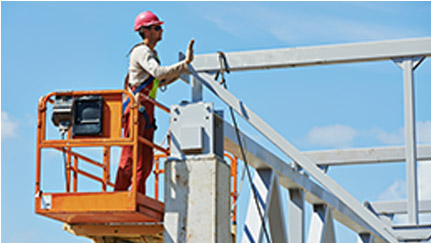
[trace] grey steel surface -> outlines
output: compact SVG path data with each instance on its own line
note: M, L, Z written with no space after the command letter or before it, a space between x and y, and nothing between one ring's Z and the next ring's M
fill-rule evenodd
M358 239L357 243L373 243L373 238L370 234L364 233L362 233L358 235Z
M316 166L314 162L307 157L303 155L291 144L245 105L229 92L217 83L213 81L212 77L204 73L196 73L193 66L189 64L189 69L194 77L198 79L204 85L229 106L231 107L248 122L270 141L300 166L315 179L320 183L326 187L328 191L346 205L357 215L361 215L364 221L376 230L380 234L378 237L390 242L394 242L397 240L384 227L380 219L379 219L362 206L355 198L330 177L324 173Z
M303 154L313 160L318 165L323 165L336 166L341 165L364 164L384 163L405 162L406 157L405 152L405 146L398 146L394 147L380 147L370 148L348 149L344 149L316 151L310 151L302 152ZM417 161L431 161L431 145L417 145Z
M297 188L290 188L289 191L289 206L288 210L289 214L289 233L288 235L290 243L305 243L305 226L304 207L305 205L304 190Z
M415 56L431 56L431 38L418 38L416 39L408 39L385 41L344 44L331 45L307 47L300 47L280 49L239 52L225 53L229 71L239 71L263 69L292 67L316 65L373 61L390 60L394 58L410 57ZM193 62L194 70L198 72L207 71L218 71L220 68L220 63L217 54L206 54L202 55L196 55Z
M170 130L171 140L171 153L169 157L177 159L185 159L188 155L193 156L197 154L214 154L222 158L223 156L223 148L224 148L222 135L223 129L223 122L220 117L214 109L212 103L196 102L198 103L189 103L171 106Z
M279 176L280 184L287 189L298 189L303 190L305 200L311 204L320 204L324 203L333 209L333 214L334 218L355 232L369 232L378 238L385 239L384 235L381 235L380 230L387 234L390 232L390 227L382 229L375 228L367 222L365 216L357 213L331 193L327 191L302 173L296 170L291 166L242 133L240 133L245 147L247 159L252 167L259 169L273 169ZM235 134L235 130L230 124L225 122L224 124L225 144L225 150L226 150L241 159L241 154ZM393 240L386 240L390 242L396 242ZM368 210L365 214L371 214ZM293 235L289 233L289 238Z
M372 202L370 203L375 212L379 214L406 214L407 212L407 201L384 201L380 202ZM418 212L421 213L431 213L431 200L419 200L418 205Z
M406 168L408 203L408 219L411 224L418 224L418 207L417 178L416 143L415 120L414 86L413 71L421 61L424 58L403 58L395 60L395 61L403 71L404 87L404 107L405 129L406 155Z
M203 97L202 90L202 84L193 77L192 80L191 89L192 87L192 95L191 93L192 98L192 102L197 102L202 101Z
M271 237L272 242L287 242L287 236L284 217L286 216L283 210L281 197L280 196L278 175L272 170L268 169L258 169L257 172L264 184L267 191L267 196L264 200L265 207L265 211L263 216L265 222L269 222L269 230ZM261 229L261 233L258 242L265 242L264 239L263 229Z
M327 205L323 204L313 204L313 210L307 242L320 243L335 243L335 233L333 219L332 215L332 211Z
M366 209L352 196L318 168L316 164L324 165L330 163L332 165L360 163L395 162L407 157L407 173L409 188L409 216L411 222L417 223L417 209L416 152L416 147L414 135L414 116L413 71L425 57L431 56L431 38L412 39L374 42L325 46L295 48L229 53L225 54L227 67L232 71L239 71L276 68L332 64L376 61L396 59L404 71L405 94L406 150L398 148L379 148L371 150L371 154L357 156L350 159L343 159L338 156L337 160L316 162L307 155L301 153L267 124L232 95L225 90L206 73L196 73L200 72L214 72L220 70L220 63L216 54L202 55L197 55L194 62L194 66L189 66L195 80L199 80L203 84L259 131L315 179L327 188L329 192L322 189L323 194L329 194L350 210L342 211L339 221L357 232L361 232L359 228L354 228L358 216L360 222L366 223L365 228L371 228L377 242L385 241L397 242L391 229ZM258 159L254 163L257 168L277 168L277 162L268 164ZM317 203L325 199L324 195L311 196L311 203ZM425 147L425 155L419 151L419 159L429 159L429 147ZM280 182L286 186L286 178L292 181L290 177L281 176L279 170L275 169L280 176ZM305 190L306 200L310 202L310 190ZM293 180L292 187L298 188L298 181ZM358 151L345 151L344 155L353 154ZM318 154L315 153L311 156L322 156L322 153ZM334 210L334 217L337 218L337 210ZM408 232L414 234L414 229ZM399 234L397 239L402 239ZM390 150L395 151L391 155ZM264 155L270 157L274 155Z
M418 226L416 225L414 226L394 226L394 234L396 234L397 238L403 240L403 242L425 242L430 243L431 241L431 225L422 225Z

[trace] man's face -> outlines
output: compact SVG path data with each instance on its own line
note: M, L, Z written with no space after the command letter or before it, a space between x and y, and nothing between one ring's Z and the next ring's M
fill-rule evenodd
M162 34L163 30L161 25L152 25L154 26L150 26L148 33L149 32L148 38L152 41L158 42L159 41L162 39Z

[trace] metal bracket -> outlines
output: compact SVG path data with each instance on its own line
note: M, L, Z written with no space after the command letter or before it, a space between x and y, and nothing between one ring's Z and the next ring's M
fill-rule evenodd
M405 66L404 66L406 61L411 61L412 63L412 70L414 70L425 60L425 56L417 56L415 57L411 57L395 58L391 59L402 69L405 70Z

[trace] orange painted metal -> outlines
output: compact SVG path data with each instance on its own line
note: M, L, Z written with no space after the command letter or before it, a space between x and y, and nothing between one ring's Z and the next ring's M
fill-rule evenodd
M140 136L138 136L138 138L139 142L143 143L148 146L152 147L168 155L170 154L169 150L162 147L158 145L153 143L145 138Z
M93 160L85 156L78 153L74 152L70 150L64 150L65 153L69 154L82 160L83 160L88 163L98 167L103 168L104 166L103 164ZM55 147L53 148L60 151L63 151L61 148Z
M159 194L158 196L159 188L159 174L161 174L165 172L164 169L159 169L159 165L161 157L162 158L166 158L169 156L166 154L158 154L154 155L154 168L153 172L155 176L155 191L154 189L155 195L155 199L158 200Z
M236 156L231 156L230 154L226 153L224 153L224 156L228 157L231 163L230 164L230 174L233 179L232 189L231 193L232 201L232 205L234 206L233 211L232 220L234 224L236 224L237 214L237 200L238 196L237 185L238 181L237 180L237 174L238 160Z
M70 167L71 169L71 155L69 154L67 154L66 159L66 180L67 182L65 186L66 186L66 192L70 192L71 172ZM71 138L71 131L69 130L67 134L67 137L69 141ZM65 148L62 149L66 149L71 150L71 148L69 147Z
M134 222L162 222L164 209L163 203L145 196L136 191L136 166L138 154L137 143L144 143L167 154L169 150L138 137L138 107L131 93L124 90L104 90L102 91L85 91L53 92L41 98L38 105L37 139L35 188L36 192L35 207L36 213L68 223L102 223L119 222L123 223ZM90 95L99 95L104 98L103 133L99 136L81 136L71 137L70 130L66 140L54 140L46 139L46 112L48 103L53 104L52 96L67 95L76 97ZM66 177L67 181L64 193L42 193L41 186L42 156L42 150L47 148L54 149L66 153L67 157L66 164ZM107 186L115 186L110 180L110 151L112 146L133 146L133 165L132 190L125 192L107 192ZM121 121L123 96L129 97L131 101L130 106L130 133L128 137L121 137ZM82 175L102 184L101 192L78 192L78 175ZM80 147L103 147L103 163L95 161L72 149ZM104 174L100 177L78 168L80 160L102 168ZM49 197L50 205L42 205L42 201ZM71 182L73 184L71 193Z
M170 109L164 105L158 102L146 95L141 93L139 93L139 96L143 98L145 100L150 102L154 105L158 107L162 110L168 113L170 113Z
M102 191L106 191L107 189L107 185L110 180L110 147L106 146L104 148L104 155L103 172L103 178Z
M77 192L78 188L78 157L76 156L74 156L73 174L73 192Z
M104 181L103 179L92 174L83 170L79 169L71 168L71 170L73 170L75 172L96 181L100 182L102 185L103 188Z
M155 190L154 188L155 199L158 200L159 184L159 173L160 175L159 168L159 161L160 160L156 159L154 161L154 168L153 172L155 176Z
M141 194L135 198L131 192L114 192L82 193L48 193L43 195L51 198L51 208L46 210L36 206L36 213L70 224L77 223L115 223L138 222L161 222L163 218L164 204ZM36 199L36 204L41 204L41 196Z

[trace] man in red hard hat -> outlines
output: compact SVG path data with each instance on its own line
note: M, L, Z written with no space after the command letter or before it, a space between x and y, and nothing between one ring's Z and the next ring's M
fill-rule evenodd
M150 141L153 141L153 137L156 126L154 116L154 104L139 95L144 94L152 99L156 99L157 89L161 86L165 86L178 79L179 75L188 71L188 64L192 62L193 58L193 48L194 40L191 40L188 46L185 60L179 62L170 66L161 66L160 61L154 48L161 39L163 31L162 26L163 22L151 11L144 11L135 18L134 30L138 32L143 41L134 46L130 52L129 71L125 86L129 90L134 93L137 100L140 104L138 118L138 134ZM139 142L138 149L137 174L137 191L141 193L145 194L145 182L151 172L153 164L153 148ZM119 191L128 190L131 183L133 168L133 164L132 160L133 150L132 146L125 146L122 150L119 166L116 177L115 187L114 191ZM126 101L123 105L123 119L124 137L129 135L130 102Z

